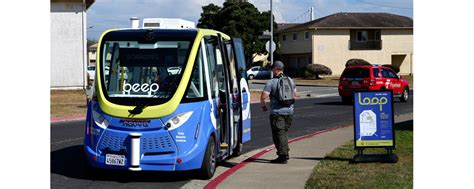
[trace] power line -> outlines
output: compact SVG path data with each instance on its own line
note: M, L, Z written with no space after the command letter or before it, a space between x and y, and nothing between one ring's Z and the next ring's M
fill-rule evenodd
M310 13L310 9L307 10L303 13L295 18L291 20L291 22L295 22L301 19L302 21L304 17L302 16L304 16L309 13Z
M357 0L357 2L371 5L383 7L392 8L400 9L413 10L413 8L401 7L392 6L386 5L377 4L369 2L361 1L362 0Z

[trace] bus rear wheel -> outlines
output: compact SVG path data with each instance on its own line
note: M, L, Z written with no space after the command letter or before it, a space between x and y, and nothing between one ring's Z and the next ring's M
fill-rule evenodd
M216 168L217 156L216 151L217 151L216 147L216 143L214 138L212 135L209 139L205 154L203 160L201 168L199 169L197 173L199 178L204 179L208 179L212 178L215 172Z

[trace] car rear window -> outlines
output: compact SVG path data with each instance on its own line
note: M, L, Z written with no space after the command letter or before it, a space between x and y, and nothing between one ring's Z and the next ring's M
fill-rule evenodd
M346 69L342 75L343 78L369 78L370 76L370 69L366 68L348 68L350 69Z
M373 76L375 77L379 77L379 70L380 69L376 68L371 69L373 70Z

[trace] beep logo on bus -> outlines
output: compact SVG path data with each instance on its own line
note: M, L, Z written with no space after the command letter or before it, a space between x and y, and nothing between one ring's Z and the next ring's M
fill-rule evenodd
M122 89L122 94L125 95L130 95L131 91L136 92L141 92L148 93L148 95L154 94L158 91L159 87L160 86L156 83L150 84L146 83L140 84L138 83L130 84L125 81L124 81Z
M379 97L381 98L375 97L372 98L366 97L362 99L361 98L362 95L360 95L358 96L359 104L362 105L379 105L380 107L380 111L382 111L382 105L383 105L387 104L388 100L387 97Z

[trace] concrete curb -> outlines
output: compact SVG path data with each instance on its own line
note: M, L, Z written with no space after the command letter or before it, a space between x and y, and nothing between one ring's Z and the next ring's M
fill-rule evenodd
M51 117L50 122L52 123L67 122L72 121L76 121L85 120L85 115L73 115L73 116L57 117Z
M233 174L247 165L253 166L249 163L256 161L259 157L263 156L269 152L274 150L274 146L271 145L252 152L253 155L248 155L251 156L244 160L227 170L213 178L212 180L203 186L202 184L201 187L208 188L215 188L219 187L228 188L228 182L226 186L221 186L220 184L226 183L226 179L232 176L237 174ZM336 127L316 132L311 134L305 135L289 140L289 144L305 139L309 139L315 136L325 133L334 133L331 131L337 131L344 128L352 127L352 123L351 125L341 126ZM395 123L403 122L404 121L413 120L413 113L409 113L405 114L395 115ZM246 172L255 173L252 171L248 171ZM257 188L260 186L254 186Z
M210 181L206 186L203 187L206 189L214 189L228 177L235 172L248 164L254 161L258 158L271 151L275 149L274 145L269 146L271 147L266 147L262 150L256 154L248 158L234 166ZM339 126L319 131L309 134L294 138L288 141L289 144L296 142L300 140L314 136L332 131L342 128L344 128L352 126L353 125L347 125L345 126Z

